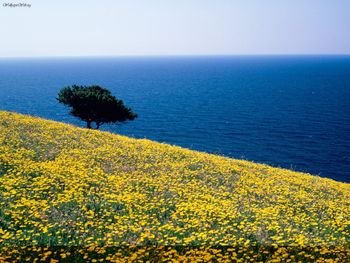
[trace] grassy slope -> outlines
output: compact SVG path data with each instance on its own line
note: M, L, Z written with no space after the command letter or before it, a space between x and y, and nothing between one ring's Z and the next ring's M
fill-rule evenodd
M78 128L73 126L12 113L0 112L0 242L4 245L128 245L132 244L143 245L246 245L250 244L287 246L294 245L347 246L350 241L350 185L323 178L245 161L235 160L145 140L138 140L103 132Z

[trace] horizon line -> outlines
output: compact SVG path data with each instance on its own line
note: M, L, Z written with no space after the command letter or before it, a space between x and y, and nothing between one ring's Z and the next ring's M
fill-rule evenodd
M237 57L262 56L260 57L267 56L276 56L274 57L283 56L296 56L294 57L301 56L350 56L350 53L265 53L267 54L259 53L253 54L246 53L248 54L132 54L120 55L122 54L116 55L55 55L23 56L0 56L0 59L25 59L36 58L40 59L51 58L58 58L56 59L63 58L133 58L152 57L156 58L169 57L228 57Z

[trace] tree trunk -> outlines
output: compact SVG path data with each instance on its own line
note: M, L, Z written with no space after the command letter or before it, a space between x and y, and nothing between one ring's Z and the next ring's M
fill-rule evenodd
M103 123L99 122L96 122L96 129L99 129L100 127Z

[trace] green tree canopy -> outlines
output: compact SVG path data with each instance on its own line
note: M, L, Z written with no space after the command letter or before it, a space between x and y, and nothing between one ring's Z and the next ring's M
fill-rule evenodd
M80 86L75 85L62 88L58 95L57 100L61 103L70 107L70 114L81 119L87 123L87 128L92 128L92 123L96 123L96 129L98 129L102 124L107 123L123 122L129 120L133 120L138 116L125 106L122 100L118 100L115 96L112 95L110 91L97 85L87 86Z

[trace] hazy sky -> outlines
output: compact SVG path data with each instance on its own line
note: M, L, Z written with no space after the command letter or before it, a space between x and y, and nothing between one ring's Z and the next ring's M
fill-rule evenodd
M0 1L0 57L45 56L88 56L121 55L187 55L222 54L350 54L350 0L68 0L30 0L21 2L31 4L31 8L25 7L10 8L2 5L11 1Z

